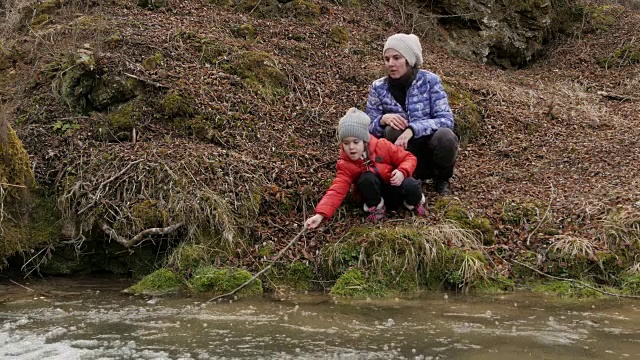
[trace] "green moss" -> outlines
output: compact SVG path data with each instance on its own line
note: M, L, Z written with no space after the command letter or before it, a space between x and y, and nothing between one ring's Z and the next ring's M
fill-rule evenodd
M167 266L175 270L175 271L188 277L198 268L204 267L210 265L209 249L205 246L191 243L182 243L175 249L174 249L168 261Z
M116 48L118 45L122 43L123 39L120 33L115 33L106 38L104 42L107 48L112 49Z
M232 291L247 281L252 278L252 274L246 270L231 268L218 268L209 266L209 267L198 268L189 282L195 292L202 293L224 294ZM261 294L263 292L262 283L259 279L255 279L236 294L239 298Z
M247 39L255 39L256 35L256 30L255 28L252 24L246 23L239 26L233 28L233 34L237 37Z
M539 204L531 203L517 203L513 201L507 201L502 204L502 219L506 224L517 225L532 224L540 220L539 219L541 206Z
M475 288L476 292L480 294L496 294L513 291L516 286L514 280L508 278L503 276L498 276L494 278L490 278L484 281L480 281Z
M463 146L476 140L480 135L480 129L483 121L481 112L478 106L473 100L470 92L453 85L445 83L444 87L454 115L454 131L458 136Z
M385 286L378 281L367 278L361 269L354 268L349 270L340 276L331 290L331 294L341 296L360 298L382 297L388 295L388 291Z
M161 104L162 110L165 116L169 118L190 117L195 114L195 110L193 108L193 104L194 100L189 97L177 92L171 92L165 96Z
M109 141L115 139L119 141L129 141L132 131L138 124L140 113L135 104L131 102L110 113L106 117L106 127L98 127L98 135L100 139Z
M444 217L455 222L460 226L464 228L478 232L482 237L482 241L484 245L491 245L495 244L495 233L490 221L486 218L477 216L473 216L460 206L461 205L454 200L446 198L441 198L437 200L436 199L435 208L443 213Z
M331 27L330 33L330 37L333 43L334 43L340 46L343 46L347 44L349 40L349 33L347 29L338 25L335 25Z
M296 18L303 21L308 22L312 22L316 20L320 13L320 9L319 6L311 2L303 0L294 0L285 4L284 8L288 15L292 15Z
M640 274L636 273L627 273L620 277L618 282L619 286L623 293L635 295L640 295Z
M607 31L610 27L616 24L617 19L624 10L624 7L617 5L586 5L584 9L585 14L591 25L595 30L603 31Z
M617 67L632 65L640 63L640 43L634 43L627 44L617 49L610 57L606 57L598 59L598 65L603 68L607 69Z
M606 296L600 292L578 285L568 281L550 280L546 280L534 285L532 289L535 292L539 292L552 295L569 298L601 298ZM594 283L589 285L595 287ZM609 288L607 291L611 291Z
M276 63L269 54L259 51L248 51L235 55L231 64L224 66L225 71L231 74L236 75L245 80L249 86L257 90L263 95L269 98L277 96L284 95L288 86L287 78L276 65Z
M166 211L159 207L158 201L154 200L146 200L134 205L131 210L131 215L139 222L142 228L146 228L163 227L168 226L168 216Z
M125 292L144 295L163 295L177 292L180 288L182 284L181 278L171 270L166 268L162 268L146 276L136 284L126 289Z
M4 190L11 196L13 195L20 197L23 192L24 187L30 187L36 183L31 168L29 157L21 141L18 137L13 128L8 122L0 123L0 127L6 127L0 131L6 132L6 142L0 141L0 154L2 154L5 160L0 162L0 182L7 184L16 185L21 187L9 187Z
M150 56L143 60L142 65L143 68L149 71L157 69L162 63L164 59L164 57L162 53L157 53L151 56Z
M198 46L198 50L200 54L200 58L204 63L213 64L217 64L225 55L229 53L229 49L224 43L211 39L206 38L202 38Z

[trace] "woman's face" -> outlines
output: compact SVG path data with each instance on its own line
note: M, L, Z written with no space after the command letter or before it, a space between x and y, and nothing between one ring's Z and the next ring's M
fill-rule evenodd
M388 49L384 52L383 56L388 75L390 77L394 79L398 79L407 73L409 69L406 59L397 51L393 49Z

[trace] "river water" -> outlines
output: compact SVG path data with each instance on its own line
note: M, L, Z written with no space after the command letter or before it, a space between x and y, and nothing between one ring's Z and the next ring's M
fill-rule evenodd
M256 299L208 303L202 298L145 298L122 294L121 290L129 285L128 281L112 278L54 278L28 283L2 281L0 285L0 359L336 359L594 359L640 359L640 302L610 298L602 300L570 301L524 292L495 296L459 296L441 293L427 294L417 299L400 299L347 301L322 294L310 294L276 300L268 296Z

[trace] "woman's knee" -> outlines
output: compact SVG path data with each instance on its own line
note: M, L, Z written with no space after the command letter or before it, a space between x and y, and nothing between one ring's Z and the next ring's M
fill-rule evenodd
M391 127L392 126L387 126L384 131L384 138L389 141L393 143L397 140L398 137L402 134L402 130L397 130Z
M442 149L454 149L457 151L459 144L459 140L457 136L452 129L446 128L439 128L433 135L431 140L435 147Z

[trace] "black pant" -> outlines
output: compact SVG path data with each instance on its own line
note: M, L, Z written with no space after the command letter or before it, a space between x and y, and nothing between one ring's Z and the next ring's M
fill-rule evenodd
M389 209L397 208L405 202L409 205L418 205L422 199L421 181L411 177L405 178L400 186L394 186L383 183L381 179L372 172L368 171L360 176L356 183L356 187L361 194L365 203L369 207L377 206L381 202L381 198L385 198L385 204Z
M409 140L407 148L418 160L416 169L414 173L414 177L421 180L432 178L436 180L447 180L452 177L457 156L459 142L458 138L452 130L447 128L440 128L434 133L430 135L418 138L413 138ZM402 131L387 126L384 133L384 138L394 143Z

